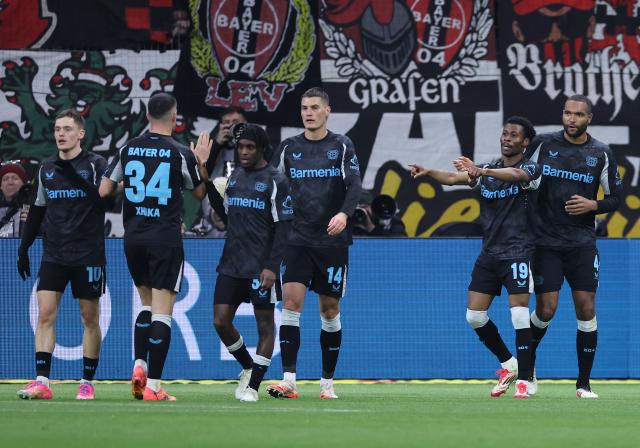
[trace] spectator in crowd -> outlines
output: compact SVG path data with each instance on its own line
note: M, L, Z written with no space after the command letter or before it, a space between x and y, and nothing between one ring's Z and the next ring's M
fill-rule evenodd
M19 237L21 225L21 208L27 201L29 194L29 189L28 176L24 169L19 163L13 162L2 163L0 170L0 237Z

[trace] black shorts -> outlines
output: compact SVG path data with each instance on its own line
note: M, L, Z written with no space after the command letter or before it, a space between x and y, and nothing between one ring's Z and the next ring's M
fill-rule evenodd
M553 248L537 247L534 258L535 276L535 293L541 293L559 291L563 283L565 276L572 290L595 292L599 285L600 260L597 248L593 247L565 248Z
M184 253L182 247L142 246L131 244L125 244L124 248L129 271L136 286L144 286L156 289L164 289L171 290L177 293L180 289L183 276L184 264Z
M105 291L105 272L104 265L90 266L67 266L56 263L43 261L40 266L37 290L52 291L63 293L68 283L71 282L72 293L75 298L84 299L99 299Z
M319 294L337 298L343 297L346 290L348 267L348 247L328 248L320 248L289 245L285 251L283 266L282 283L296 282L301 283Z
M530 258L525 256L520 258L505 260L497 259L481 252L476 261L471 276L471 282L468 288L471 291L497 296L501 294L502 287L504 286L509 294L528 294L533 292L533 280L531 270Z
M277 279L273 286L267 290L260 288L260 279L244 279L232 277L224 274L219 273L217 277L214 294L214 305L225 304L238 306L243 302L249 302L253 304L254 308L263 309L274 309L276 301L281 300L282 295L279 280Z

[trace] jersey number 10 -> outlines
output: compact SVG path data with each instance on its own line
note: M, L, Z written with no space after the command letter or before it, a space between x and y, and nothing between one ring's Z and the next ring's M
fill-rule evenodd
M131 203L140 203L144 201L146 197L157 197L159 205L167 205L169 199L172 195L172 190L169 186L170 168L170 163L164 162L160 163L146 185L143 182L146 170L145 166L141 161L134 160L128 162L124 169L124 173L128 178L130 187L124 189L126 197Z

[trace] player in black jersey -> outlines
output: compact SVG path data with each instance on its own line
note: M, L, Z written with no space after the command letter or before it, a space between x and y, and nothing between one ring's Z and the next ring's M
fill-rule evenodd
M353 243L350 219L360 198L361 184L359 164L352 142L348 137L327 130L327 122L330 112L329 97L321 88L312 88L303 94L301 101L301 114L305 131L301 134L284 140L274 155L272 161L288 178L295 213L284 259L283 289L284 299L280 330L281 352L284 374L284 379L280 384L268 387L267 391L274 397L297 398L296 379L296 361L300 343L299 321L307 287L318 293L322 326L320 338L322 354L321 398L337 398L333 388L333 377L341 344L340 300L345 291L348 266L348 246Z
M136 399L151 400L176 400L161 387L161 377L170 342L173 305L182 280L184 257L181 233L182 188L192 190L195 198L202 199L205 193L205 187L201 180L208 175L204 166L211 150L211 142L207 133L201 133L196 145L191 144L191 151L170 137L176 125L177 111L175 98L167 93L157 93L149 99L147 117L150 124L149 132L131 140L125 144L111 162L100 187L100 196L112 195L118 182L123 181L123 202L124 246L128 267L139 294L142 306L134 327L134 342L135 360L132 381L132 393Z
M595 398L599 397L590 388L589 380L597 345L597 325L595 309L595 296L599 281L600 262L595 239L595 218L597 214L612 212L618 208L621 198L621 183L614 154L606 144L597 140L586 132L593 116L591 102L586 96L576 95L567 99L563 112L563 131L538 135L530 147L530 159L540 165L542 172L542 181L537 200L537 212L534 216L534 228L536 235L536 249L534 263L537 297L535 310L531 315L533 345L532 363L535 363L535 351L556 311L560 289L565 278L571 287L577 320L577 350L579 371L576 387L578 398ZM533 369L531 379L533 389L537 391L537 380ZM598 188L603 190L604 198L597 200Z
M479 167L463 156L453 162L459 172L452 172L428 169L418 165L411 165L412 176L416 178L427 175L440 183L448 185L467 184L479 190L481 205L481 222L484 234L482 250L475 263L468 289L467 321L487 348L493 353L501 364L498 383L491 391L491 396L497 397L505 393L517 377L515 398L527 398L530 357L531 335L528 304L533 285L530 263L534 248L534 238L529 226L529 191L537 189L540 182L540 173L538 165L523 160L523 152L535 135L535 130L527 118L514 116L506 119L500 139L501 159ZM487 312L495 296L500 295L503 285L508 293L512 322L515 329L517 361L504 343L495 324L489 318Z
M104 221L104 210L97 197L97 186L107 166L106 160L99 155L82 150L81 141L85 134L85 120L77 111L69 109L61 112L55 117L54 133L58 152L43 161L38 173L36 196L26 222L18 257L18 271L23 279L31 275L28 251L44 222L43 240L44 250L38 276L37 296L38 302L38 322L35 337L35 362L37 378L17 394L23 399L52 399L53 393L49 386L52 353L55 347L55 327L58 306L67 284L71 283L73 296L79 299L80 311L84 328L83 341L83 375L76 399L94 399L94 389L92 382L98 363L102 337L99 325L99 299L104 291L105 280Z
M265 152L269 146L268 137L263 129L254 124L241 124L234 127L238 165L228 180L224 200L225 207L218 212L228 223L228 230L222 255L217 268L218 275L214 295L214 322L217 333L231 354L236 358L243 368L235 395L241 401L254 402L258 400L258 389L271 360L275 339L274 316L275 303L281 297L278 278L287 236L286 223L294 217L286 177L264 159ZM244 301L252 301L259 335L255 359L251 357L241 336L232 323L239 305ZM222 204L222 199L214 188L209 193L212 204Z

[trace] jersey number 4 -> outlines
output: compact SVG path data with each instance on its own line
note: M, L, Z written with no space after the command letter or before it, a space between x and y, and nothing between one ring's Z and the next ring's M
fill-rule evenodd
M139 161L134 160L128 162L124 169L124 174L128 177L130 186L124 189L126 197L131 203L140 203L144 201L146 197L156 197L159 205L167 205L169 199L172 195L172 190L169 186L170 170L170 164L166 162L160 163L146 185L143 182L146 170L145 165Z

